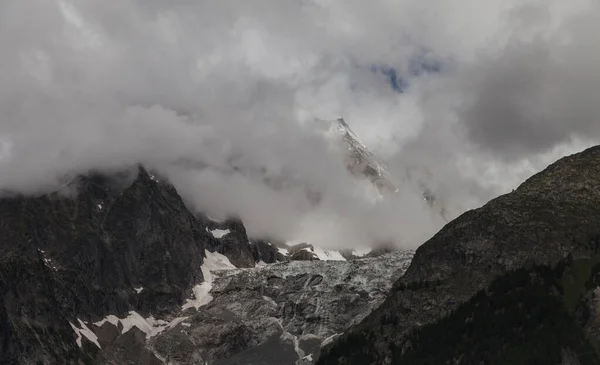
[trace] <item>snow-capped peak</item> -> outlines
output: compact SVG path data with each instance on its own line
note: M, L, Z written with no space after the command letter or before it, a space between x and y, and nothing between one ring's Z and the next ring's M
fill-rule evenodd
M339 118L330 122L329 135L339 136L344 143L346 151L345 162L348 169L354 175L367 177L378 189L382 193L396 193L398 189L393 182L384 164L371 153L367 147L350 128L343 118Z

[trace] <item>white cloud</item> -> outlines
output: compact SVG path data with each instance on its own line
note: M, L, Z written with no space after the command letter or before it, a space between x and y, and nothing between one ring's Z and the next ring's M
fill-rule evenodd
M0 5L0 159L0 188L30 192L50 189L63 174L93 168L117 168L141 162L167 173L190 202L202 209L240 213L252 233L267 233L281 236L303 234L330 246L388 235L405 244L416 245L441 226L424 207L415 188L407 185L399 196L376 208L358 193L336 154L314 129L311 119L344 117L366 144L384 158L399 181L413 165L428 173L429 183L455 214L515 186L520 179L541 168L563 148L577 149L598 139L599 54L595 45L599 12L593 0L563 1L448 1L336 0L177 1L133 0L110 2L95 0L4 0ZM259 181L262 173L272 178L284 176L321 193L324 199L318 208L309 207L304 189L294 185L274 191ZM404 95L393 92L385 76L368 70L373 64L393 68L410 83ZM409 77L410 65L424 55L444 65L441 73ZM212 167L201 171L184 171L181 161L201 162ZM245 174L231 172L233 164ZM535 124L540 115L546 124Z

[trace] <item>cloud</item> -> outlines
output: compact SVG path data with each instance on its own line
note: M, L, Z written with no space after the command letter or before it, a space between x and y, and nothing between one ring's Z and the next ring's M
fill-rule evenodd
M539 8L526 8L519 15L524 19L513 27L514 32L501 52L489 52L478 59L476 63L467 66L460 81L459 92L465 99L459 114L465 124L470 139L484 149L510 159L517 159L550 150L557 145L568 141L573 138L600 137L600 51L596 35L599 31L600 9L597 4L590 4L586 12L563 19L556 27L535 27L550 20L540 15L545 13L545 6L540 3ZM525 39L520 33L532 33Z
M192 207L218 214L239 213L252 234L294 239L306 237L323 246L355 245L374 240L393 239L406 247L419 245L444 223L423 201L417 180L423 180L453 217L510 188L561 154L575 150L598 140L599 54L595 42L599 11L592 1L488 1L466 0L454 5L444 1L335 0L177 1L133 0L114 2L91 0L5 0L0 5L0 167L0 188L28 193L52 190L66 175L91 169L119 169L141 162L166 174ZM385 161L403 191L382 204L372 205L365 182L354 180L343 167L339 149L333 148L313 119L334 119L342 115L362 140ZM319 205L310 204L311 193L320 197Z

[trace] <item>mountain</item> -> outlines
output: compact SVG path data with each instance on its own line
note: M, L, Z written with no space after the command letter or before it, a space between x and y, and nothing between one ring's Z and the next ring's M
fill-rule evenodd
M482 363L529 363L527 353L537 345L565 357L574 357L580 363L595 363L596 354L588 361L589 349L598 349L600 324L596 302L598 287L594 282L598 270L600 237L600 147L593 147L583 152L563 158L529 179L513 192L494 199L482 207L465 213L451 222L418 249L405 275L397 281L385 302L362 321L337 339L334 344L324 349L317 364L392 364L396 363L435 364L469 364L470 344L489 344L488 353L493 357ZM478 339L472 331L480 331L500 317L501 312L513 311L526 307L532 311L515 313L511 323L523 323L521 330L517 325L512 332L503 327ZM440 354L431 361L415 356L433 343L440 344L455 335L451 342L461 346ZM538 341L535 336L554 330L555 340ZM518 336L527 345L514 347L510 336ZM512 362L506 362L502 356L509 349L514 349ZM531 301L549 301L548 307L537 307ZM545 321L531 316L557 315ZM573 336L571 341L561 335L562 329ZM557 265L565 265L565 269L556 269ZM481 317L482 310L488 317ZM464 327L470 321L472 326Z
M141 168L130 179L93 173L76 179L63 191L37 197L12 196L0 200L0 305L0 357L11 363L59 363L63 361L92 361L86 354L79 352L73 335L87 329L83 322L109 315L125 316L131 311L158 316L167 315L179 309L194 287L205 280L202 269L206 250L226 253L241 267L253 267L256 261L273 261L276 249L261 248L249 245L244 227L237 222L214 223L191 213L172 186ZM219 228L228 230L226 237L216 237Z
M345 155L345 164L349 171L356 176L363 176L368 178L377 188L381 194L396 193L398 189L393 182L384 164L372 154L365 144L361 142L354 132L350 128L343 118L339 118L331 122L330 131L341 136L342 139L347 147L347 152Z
M451 221L416 251L394 251L384 245L365 256L352 252L323 250L304 242L279 243L248 237L243 222L235 217L220 221L188 209L174 187L161 177L138 166L133 173L91 173L73 179L59 191L39 196L6 195L0 199L0 364L201 364L205 365L412 364L598 364L600 350L600 146L557 161L513 191ZM377 171L371 156L363 151L359 171ZM388 175L373 172L372 179L387 179Z
M358 259L310 246L314 260L298 261L287 251L306 252L305 247L277 246L266 240L248 239L243 222L234 218L220 221L189 211L172 184L139 166L133 174L92 172L74 179L59 191L35 197L12 195L0 199L0 363L13 364L197 364L234 364L252 357L259 364L311 364L316 360L322 344L360 320L384 300L393 283L404 273L413 255L413 251L395 252L373 258Z
M343 145L345 163L348 170L355 176L368 178L376 187L382 198L386 195L390 194L394 194L399 191L401 184L414 184L416 188L420 191L423 199L433 211L437 213L444 221L448 222L448 213L446 208L434 191L430 186L431 173L418 168L406 168L404 181L395 182L384 163L374 155L352 130L342 117L332 121L328 121L330 135L339 136Z
M195 283L203 280L201 269L205 244L211 238L186 208L173 187L156 181L145 170L141 169L131 184L124 187L100 175L94 174L76 180L78 194L73 197L57 193L36 197L13 197L0 200L1 243L0 254L0 295L2 299L0 310L1 358L9 363L39 363L43 364L81 361L90 362L89 356L79 351L73 337L73 328L86 328L77 318L96 318L110 313L123 314L134 308L142 312L166 313L177 307ZM136 287L144 287L143 292L136 292Z

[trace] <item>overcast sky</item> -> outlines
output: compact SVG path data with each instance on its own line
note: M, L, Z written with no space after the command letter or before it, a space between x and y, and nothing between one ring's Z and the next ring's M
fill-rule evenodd
M387 237L412 248L422 242L444 224L424 204L414 183L406 180L407 170L414 171L430 185L453 216L508 191L557 158L595 144L600 137L600 5L595 0L464 0L453 2L442 0L263 0L175 1L139 0L108 1L98 0L3 0L0 6L0 188L30 193L51 190L64 174L96 168L115 169L141 162L168 175L191 206L215 214L235 213L242 216L251 234L293 239L307 238L323 246L349 246ZM403 191L379 205L371 205L363 183L353 181L340 162L339 151L332 149L311 120L343 117L368 147L385 161ZM324 200L316 207L310 205L298 183L273 192L253 174L259 168L266 176L290 178L321 193ZM191 170L184 161L210 167ZM243 172L231 172L234 165Z

